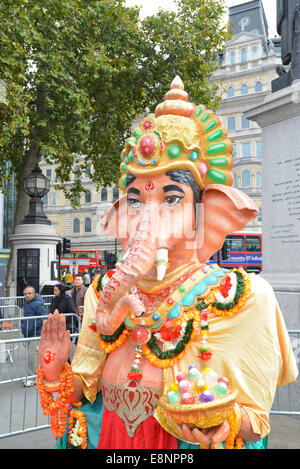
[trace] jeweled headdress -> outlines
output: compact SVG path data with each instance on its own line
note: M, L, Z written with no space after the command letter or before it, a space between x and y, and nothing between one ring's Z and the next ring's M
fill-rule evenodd
M178 169L190 171L201 190L212 184L223 184L231 187L234 180L230 171L233 165L232 148L232 143L220 120L211 110L207 110L204 105L198 105L188 102L188 95L184 90L184 85L178 75L173 81L169 90L164 97L164 102L158 105L154 113L143 118L138 127L133 130L132 135L126 142L121 154L122 161L120 166L121 176L118 186L125 191L126 179L127 174L131 173L135 176L147 177Z

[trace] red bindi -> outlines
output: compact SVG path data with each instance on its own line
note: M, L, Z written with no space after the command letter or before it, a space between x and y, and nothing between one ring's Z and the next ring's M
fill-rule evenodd
M149 179L148 179L145 185L145 190L150 193L151 192L154 190L154 185L153 181L152 181Z

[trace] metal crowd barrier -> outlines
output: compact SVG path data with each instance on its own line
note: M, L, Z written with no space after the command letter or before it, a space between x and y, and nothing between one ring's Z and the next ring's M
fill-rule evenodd
M300 377L298 377L297 382L282 387L278 387L276 393L275 398L271 412L271 414L277 415L296 416L300 416ZM300 330L289 330L289 336L294 354L299 368L300 360Z
M0 297L0 319L14 317L22 316L23 312L24 296L17 296L15 297ZM47 312L49 312L51 303L55 295L40 295L44 300Z
M44 316L36 316L26 317L22 316L14 317L7 317L0 319L0 434L0 439L33 431L44 429L50 427L49 418L43 415L41 409L39 396L36 385L36 369L38 364L37 353L40 337L33 337L27 338L23 336L21 328L22 320L26 331L29 321L45 320L48 316ZM70 334L72 345L71 360L74 354L76 346L76 339L79 335L81 326L81 322L77 315L73 313L69 313L64 315L71 318L70 324L78 327L76 332Z
M45 429L50 427L49 418L42 414L37 386L26 387L27 381L36 380L36 373L29 374L29 350L33 347L34 351L35 371L37 364L37 351L40 337L24 338L21 331L21 322L40 318L39 316L29 317L21 316L9 319L9 327L3 328L4 323L8 322L6 317L0 320L0 433L0 439L33 431ZM299 418L300 414L300 378L297 382L277 389L276 396L271 414L284 415ZM300 330L290 330L289 334L298 365L300 361ZM80 331L71 335L73 344L71 360L76 348L76 339ZM69 313L70 316L77 316ZM43 319L48 317L43 315ZM81 325L79 321L79 331Z

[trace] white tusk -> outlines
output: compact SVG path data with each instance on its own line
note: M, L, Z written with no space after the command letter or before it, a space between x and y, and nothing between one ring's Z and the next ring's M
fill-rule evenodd
M157 265L156 270L157 268L157 279L158 281L162 281L166 273L168 260L168 249L166 248L159 248L157 252L157 260L156 258Z

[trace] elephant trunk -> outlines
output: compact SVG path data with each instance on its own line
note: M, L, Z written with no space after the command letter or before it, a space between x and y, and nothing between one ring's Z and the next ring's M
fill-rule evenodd
M151 221L150 212L146 211L140 222L133 245L130 249L123 263L117 265L116 273L110 279L104 288L97 307L96 316L96 324L97 318L101 315L110 316L121 298L128 293L130 289L150 271L154 264L156 259L156 242L151 238L150 231Z

